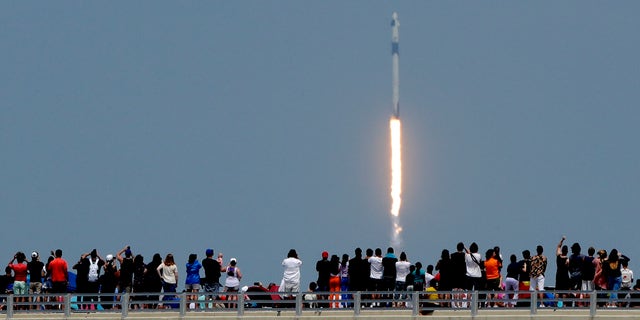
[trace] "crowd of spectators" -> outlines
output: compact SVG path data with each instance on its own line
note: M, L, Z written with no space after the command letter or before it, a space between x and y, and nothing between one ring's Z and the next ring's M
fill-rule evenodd
M306 288L304 299L325 301L320 306L331 308L349 307L351 303L349 292L362 291L372 307L406 306L411 302L405 298L408 291L428 291L438 296L445 306L454 308L467 307L465 301L468 292L477 290L487 294L484 307L515 307L523 295L537 294L542 308L550 290L544 285L549 262L541 245L537 245L534 256L529 250L522 250L520 259L514 254L509 255L508 261L504 261L499 247L490 247L482 257L475 241L468 246L459 242L454 252L443 249L439 260L424 267L420 261L412 263L405 251L396 256L394 248L388 247L384 256L381 248L363 250L357 247L352 258L344 252L341 256L324 251L316 263L317 279ZM70 267L76 272L75 290L80 309L118 308L117 300L120 293L135 293L131 298L131 308L158 308L162 296L165 300L174 298L181 275L172 254L168 254L163 258L157 252L148 264L142 255L135 255L128 245L114 255L110 254L103 258L96 250L81 254L77 262ZM633 273L629 267L629 258L613 249L609 252L590 247L584 255L579 243L573 243L569 249L563 236L555 249L556 279L552 297L556 300L569 297L584 298L594 290L611 290L606 307L635 306L634 304L620 302L618 291L640 290L640 281L633 286ZM54 295L66 293L69 287L69 267L59 248L43 263L38 252L32 252L30 262L23 252L17 252L7 264L5 275L0 277L0 290L4 293L13 293L19 309L31 309L42 307L40 293L51 293L48 299L59 299ZM218 299L220 292L241 292L242 273L235 257L225 263L220 252L215 259L213 249L206 249L205 258L199 261L196 253L190 254L185 266L185 289L191 301L197 301L202 295L208 300ZM291 299L301 292L300 271L302 264L295 249L291 249L282 263L284 270L280 285L271 284L268 290L259 285L258 290L279 292L282 299ZM236 298L237 294L230 294L229 299ZM222 274L225 278L221 284Z

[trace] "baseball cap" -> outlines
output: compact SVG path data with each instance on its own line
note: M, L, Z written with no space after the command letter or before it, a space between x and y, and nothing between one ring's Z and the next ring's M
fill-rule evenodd
M323 251L322 253L322 257L324 258L328 258L329 254L327 251Z
M106 261L109 262L113 260L113 256L112 254L108 254L106 257Z
M31 257L33 258L37 258L39 256L38 252L34 251L31 253Z
M212 248L211 250L210 248L206 250L206 255L208 256L212 256L214 252Z

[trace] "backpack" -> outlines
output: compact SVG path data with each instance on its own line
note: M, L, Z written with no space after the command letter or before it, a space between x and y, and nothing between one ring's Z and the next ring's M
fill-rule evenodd
M99 261L101 260L96 259L95 263L90 260L92 259L89 259L90 267L89 265L88 281L90 282L94 282L98 281L99 275Z
M630 288L632 287L633 275L631 270L627 268L623 268L621 271L622 285L621 283L622 288Z

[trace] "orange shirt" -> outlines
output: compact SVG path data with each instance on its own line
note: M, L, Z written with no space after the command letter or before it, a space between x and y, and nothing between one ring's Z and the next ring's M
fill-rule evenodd
M68 281L67 277L68 267L67 262L61 258L55 258L49 265L48 269L51 273L51 278L52 282L63 282Z
M487 280L496 279L500 277L500 273L499 268L501 267L501 263L496 259L492 257L492 258L488 259L485 263L486 276Z

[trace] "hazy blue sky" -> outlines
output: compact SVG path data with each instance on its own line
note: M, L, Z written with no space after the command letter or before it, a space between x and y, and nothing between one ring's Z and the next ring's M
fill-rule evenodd
M352 254L356 246L386 249L390 242L388 120L391 113L391 13L398 10L400 21L400 101L403 126L404 189L401 216L404 244L410 260L434 265L443 248L454 249L457 241L477 241L482 251L499 244L505 256L542 244L551 258L561 235L586 247L617 248L632 258L631 268L639 261L640 153L638 149L640 84L639 2L635 1L142 1L2 1L0 7L0 211L2 215L0 258L8 261L16 250L45 252L62 247L69 262L95 247L104 256L129 244L148 259L156 252L176 254L183 281L186 256L193 251L201 257L208 246L236 258L245 275L243 283L281 281L281 262L290 248L296 248L304 262L303 284L316 279L315 262L323 251Z

